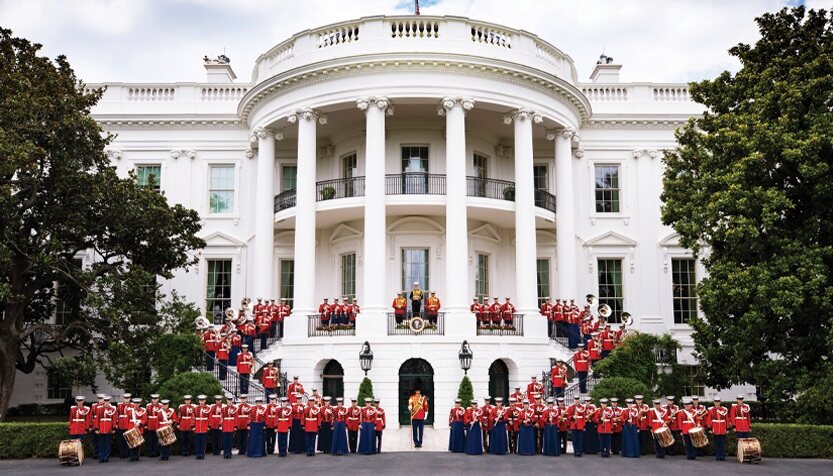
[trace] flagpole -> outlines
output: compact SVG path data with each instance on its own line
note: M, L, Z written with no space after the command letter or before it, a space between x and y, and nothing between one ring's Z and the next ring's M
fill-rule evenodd
M417 16L421 15L420 14L419 4L419 0L415 0L414 13Z

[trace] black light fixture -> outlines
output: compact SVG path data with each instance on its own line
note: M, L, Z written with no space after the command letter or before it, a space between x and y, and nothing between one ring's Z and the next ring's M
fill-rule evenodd
M460 362L461 367L467 376L467 371L471 368L471 364L473 356L473 353L467 341L464 340L459 351L458 355Z
M365 341L360 352L359 356L361 367L364 372L366 377L369 370L371 370L373 357L373 353L371 350L369 342Z

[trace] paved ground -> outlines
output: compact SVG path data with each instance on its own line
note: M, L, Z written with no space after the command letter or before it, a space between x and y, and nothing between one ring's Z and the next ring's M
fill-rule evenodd
M462 454L427 452L397 452L372 456L352 455L341 457L320 454L313 458L300 455L281 458L274 456L259 458L234 457L230 460L209 456L204 461L196 461L192 458L175 457L166 462L144 458L136 463L115 459L106 464L91 461L80 467L61 467L56 459L14 460L0 460L0 473L18 476L48 474L52 476L65 475L163 474L167 476L194 476L202 474L220 475L263 474L282 474L313 475L328 473L343 475L380 475L389 474L413 476L424 475L506 475L558 473L565 474L594 474L679 476L730 475L828 475L833 473L833 460L778 460L766 459L759 465L742 465L733 460L720 463L710 459L688 461L681 457L660 460L650 457L635 459L588 457L576 458L571 455L557 457L529 456L469 456Z

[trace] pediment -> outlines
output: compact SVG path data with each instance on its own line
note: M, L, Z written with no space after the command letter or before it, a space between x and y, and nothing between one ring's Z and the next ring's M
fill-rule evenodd
M635 247L638 243L631 238L616 232L611 231L588 240L584 244L585 247Z
M501 237L493 225L489 224L485 224L476 228L470 232L470 236L486 240L495 243L501 243Z
M244 242L225 233L217 231L203 237L207 247L241 247L246 246Z
M660 241L659 245L663 247L680 247L680 241L679 243L680 236L676 233L672 233Z
M344 224L339 224L330 236L329 241L331 243L336 243L340 241L351 239L357 239L363 236L362 232L348 225Z
M428 218L422 217L405 217L396 221L389 226L387 232L393 234L440 234L445 232L444 228L438 223Z

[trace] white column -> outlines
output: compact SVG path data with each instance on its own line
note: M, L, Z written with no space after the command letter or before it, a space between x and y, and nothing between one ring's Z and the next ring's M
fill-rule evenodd
M360 301L362 313L369 317L370 315L384 316L386 305L384 293L386 280L385 271L386 233L385 186L385 116L393 114L393 108L387 98L382 97L357 99L357 107L366 113L365 193L364 225L363 278L363 295ZM383 331L386 327L384 320L378 321L374 319L367 328L374 329L380 324ZM363 324L369 322L365 318Z
M298 124L297 176L296 197L295 239L294 258L295 262L294 273L294 306L293 313L304 316L315 311L316 234L316 164L317 156L316 143L317 123L326 124L326 118L310 108L303 108L288 116L288 122ZM302 326L306 327L305 319Z
M504 118L506 124L514 122L515 206L516 289L516 307L519 313L531 316L537 312L537 278L536 271L537 249L534 200L533 146L532 127L533 123L542 123L542 115L524 108L520 108Z
M446 292L444 296L444 307L447 313L467 313L470 295L468 287L468 241L466 197L467 193L466 168L467 161L465 116L467 111L473 108L475 102L471 99L446 97L442 101L441 107L438 111L446 116L446 240L445 245L446 273ZM476 322L472 319L469 327L473 330ZM453 316L455 323L462 319ZM445 326L450 324L450 319Z
M547 138L555 142L556 209L556 236L557 242L556 265L556 297L569 299L574 298L578 299L576 284L577 276L576 262L577 258L575 231L575 209L571 141L577 135L574 129L565 129L560 131L548 131Z
M261 297L265 299L275 298L277 294L274 284L274 188L275 166L275 139L273 130L263 128L256 128L253 132L258 144L254 226L255 234L253 283L249 288L253 294L251 298Z

